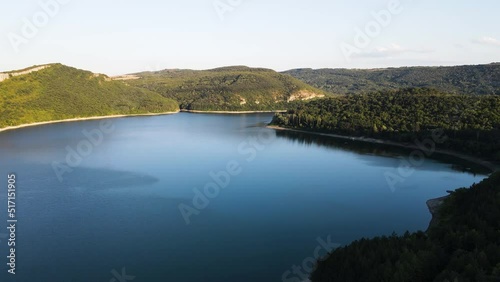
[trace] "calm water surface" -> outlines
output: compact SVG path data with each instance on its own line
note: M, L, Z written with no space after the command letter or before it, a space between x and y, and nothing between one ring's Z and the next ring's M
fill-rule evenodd
M292 133L278 133L263 126L273 118L268 114L244 115L210 115L182 113L170 116L138 117L110 120L114 128L73 171L64 173L60 182L52 166L54 162L64 163L68 148L77 149L86 138L82 132L98 129L101 121L55 124L0 133L0 227L1 281L82 281L121 281L115 276L125 270L128 281L214 282L219 281L251 282L281 281L283 273L313 256L320 239L344 245L358 238L426 229L431 218L425 203L428 199L446 195L445 191L470 185L483 179L486 175L460 171L458 162L429 159L402 183L391 189L385 178L386 172L396 172L401 157L407 157L411 151ZM17 173L17 273L15 277L6 274L7 247L5 237L7 175L10 171ZM207 203L201 200L204 208L191 215L187 224L179 209L180 205L193 207L194 189L201 191L208 184L214 182L209 174L224 171L229 163L237 166L240 173L230 177L229 184Z

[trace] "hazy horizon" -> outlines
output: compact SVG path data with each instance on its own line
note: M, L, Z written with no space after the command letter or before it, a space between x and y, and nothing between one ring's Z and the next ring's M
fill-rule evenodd
M270 68L265 68L278 72L284 72L297 69L311 69L315 70L326 69L336 69L359 70L366 70L389 69L405 68L418 67L455 67L464 66L481 65L500 64L500 62L490 62L492 63L478 64L470 64L448 65L434 65L436 66L428 65L402 66L392 67L393 66L383 67L378 67L356 68L336 68L338 67L325 68L298 67L292 69L278 70ZM200 69L174 68L176 67L171 68L152 70L139 70L134 72L124 73L120 73L111 75L106 73L100 73L110 76L115 76L135 74L145 72L163 71L168 70L179 71L186 70L203 71L210 70L227 67L239 67L260 68L264 68L260 66L255 66L239 65L238 64L234 65L221 66L205 69ZM58 64L67 65L66 64L58 62L54 63L45 63L28 66L22 68L16 69L4 70L0 70L0 73L7 73L22 70L28 68L39 66ZM81 69L87 71L92 71L94 70L88 69ZM72 68L76 66L66 65Z

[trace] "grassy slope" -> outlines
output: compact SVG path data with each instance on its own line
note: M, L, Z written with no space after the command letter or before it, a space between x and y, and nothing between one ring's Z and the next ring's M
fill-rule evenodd
M449 93L458 94L469 94L484 95L489 94L500 95L500 63L495 64L448 67L419 67L397 68L365 70L333 69L320 69L316 70L308 69L299 69L287 71L286 73L314 86L332 93L343 94L352 94L365 93L384 90L393 90L401 88L416 87L421 87L432 88Z
M29 123L83 117L128 114L157 113L178 110L177 103L160 95L147 90L128 86L120 82L110 81L103 75L97 76L90 72L77 69L57 64L48 68L25 75L11 78L0 83L0 128L4 127Z
M263 69L256 69L245 67L226 67L204 71L182 70L167 70L153 73L149 72L136 74L141 78L137 80L129 80L125 83L154 91L166 97L177 100L183 109L198 110L223 110L232 111L255 110L281 110L286 108L287 102L292 96L302 92L305 95L325 95L325 92L308 85L290 76L281 74L271 70Z

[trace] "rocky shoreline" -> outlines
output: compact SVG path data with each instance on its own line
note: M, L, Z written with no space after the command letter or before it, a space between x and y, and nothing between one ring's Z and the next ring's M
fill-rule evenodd
M439 211L445 200L449 198L451 196L446 196L433 199L428 200L426 203L429 210L432 216L432 218L427 229L427 231L431 229L433 227L438 225L440 221Z

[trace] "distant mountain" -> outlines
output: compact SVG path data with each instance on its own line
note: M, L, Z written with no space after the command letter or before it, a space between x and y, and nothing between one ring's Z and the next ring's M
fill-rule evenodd
M500 62L487 65L479 65L444 67L412 67L362 70L360 69L297 69L284 72L311 85L331 93L340 94L355 94L414 87L423 88L432 88L444 92L454 94L487 95L487 94L500 95Z
M251 68L243 66L232 66L203 71L185 70L167 70L156 72L146 72L113 78L118 80L122 80L127 84L147 89L159 93L165 97L174 99L178 101L182 109L209 111L281 110L286 109L289 102L300 100L307 100L320 97L324 97L327 93L290 76L278 73L272 70L260 68Z
M107 76L77 69L58 64L37 66L18 71L0 73L0 128L29 123L75 118L84 117L129 114L158 113L179 110L176 102L148 90L130 86L118 81L113 81Z

